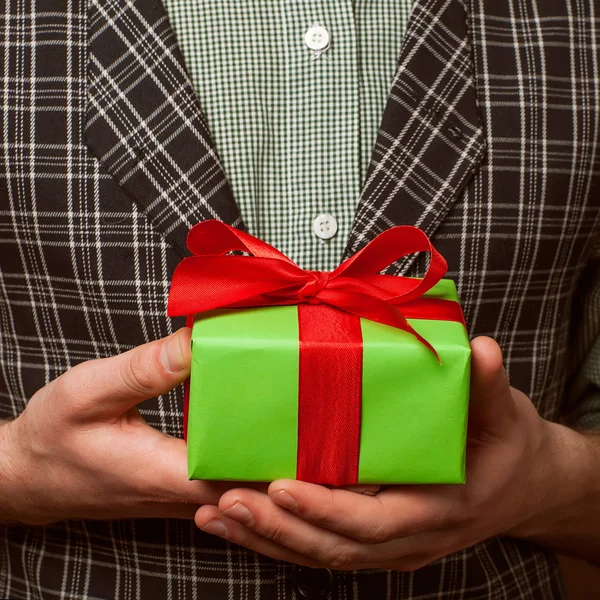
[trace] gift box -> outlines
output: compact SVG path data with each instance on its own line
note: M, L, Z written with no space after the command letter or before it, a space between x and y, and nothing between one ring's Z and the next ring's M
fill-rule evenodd
M174 275L169 302L169 314L187 314L192 330L192 368L186 395L185 422L190 479L264 481L290 477L334 486L358 483L462 483L465 479L465 450L470 374L470 346L454 282L441 278L447 265L420 230L402 226L387 231L331 274L303 271L269 245L218 222L204 222L192 229L187 243L194 256L183 260ZM423 280L383 275L379 271L405 254L422 251L432 253L428 271ZM252 256L231 255L230 251L243 251Z

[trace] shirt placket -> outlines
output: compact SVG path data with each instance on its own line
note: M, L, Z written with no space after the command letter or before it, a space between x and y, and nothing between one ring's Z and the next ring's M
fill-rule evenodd
M278 231L270 232L277 246L306 269L331 270L341 259L360 193L359 98L359 71L356 32L352 0L295 0L284 3L285 35L285 79L286 101L280 134L284 140L285 164L284 186L280 199L283 206L280 212L285 222L278 224Z

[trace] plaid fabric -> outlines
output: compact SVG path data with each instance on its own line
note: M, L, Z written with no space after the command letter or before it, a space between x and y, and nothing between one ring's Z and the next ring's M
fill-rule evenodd
M281 2L277 0L163 0L194 87L207 120L244 221L249 232L274 245L304 268L332 271L341 261L396 67L402 39L411 7L411 0L378 0ZM318 55L303 42L306 30L315 23L326 27L331 35L330 49ZM335 216L339 232L329 241L320 240L312 231L312 221L323 212Z
M556 420L565 414L568 378L580 368L598 336L600 324L593 294L600 274L592 256L600 219L598 154L600 99L597 19L593 2L416 0L347 250L352 252L381 230L396 223L418 223L432 235L458 285L471 335L492 334L503 347L512 383L530 395L544 417ZM149 0L95 2L5 0L0 21L0 48L3 56L0 216L0 419L18 415L34 392L71 365L86 359L110 355L166 334L181 323L164 317L169 278L183 251L182 238L189 223L215 213L224 221L240 221L160 3ZM199 598L213 600L300 598L297 590L316 576L197 532L191 522L140 520L115 522L72 521L47 527L5 527L0 529L0 598ZM411 573L373 571L337 573L317 587L333 600L412 599L558 599L563 595L554 556L533 544L497 537ZM181 435L181 390L146 403L141 412L152 425L169 434ZM420 260L397 265L395 271L416 275Z
M148 218L184 252L187 232L192 225L203 219L221 219L235 226L241 225L238 208L233 199L196 97L190 85L175 38L160 4L146 6L142 3L89 1L88 30L80 43L89 44L88 81L82 83L82 93L87 92L87 120L83 137L92 153ZM73 56L61 57L64 70ZM73 15L70 27L83 26ZM143 96L136 102L131 96L142 90Z

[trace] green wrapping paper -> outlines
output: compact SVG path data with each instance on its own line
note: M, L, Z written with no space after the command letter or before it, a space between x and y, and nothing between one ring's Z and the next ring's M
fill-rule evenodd
M299 354L297 305L243 309L220 309L196 315L192 332L192 361L187 429L189 479L251 481L270 481L280 478L295 478L298 438L298 374ZM408 319L413 328L434 346L442 362L412 335L396 328L361 319L363 346L362 410L358 479L360 483L398 484L405 483L463 483L465 479L465 450L470 374L470 347L464 325L458 322L416 319ZM442 280L424 296L458 301L455 285L452 280Z

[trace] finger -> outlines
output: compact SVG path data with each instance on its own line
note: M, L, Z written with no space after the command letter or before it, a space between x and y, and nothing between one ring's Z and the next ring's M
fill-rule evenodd
M287 548L314 561L325 567L340 570L374 567L382 563L409 557L418 557L426 553L434 553L429 548L439 551L439 545L432 546L432 542L444 540L437 532L427 532L421 535L377 544L366 544L306 522L276 505L263 495L246 489L237 489L226 493L218 504L223 516L236 521L261 537L269 540L279 546Z
M195 516L195 523L201 530L240 545L276 560L281 560L304 566L315 567L320 566L315 560L295 552L259 535L254 531L234 520L225 517L216 506L207 506L200 507Z
M469 412L469 434L472 439L485 442L489 439L502 438L511 432L513 423L517 416L516 406L510 388L506 372L504 368L501 349L495 341L488 337L478 337L471 342L472 354L471 385L471 392Z
M89 361L75 366L53 382L53 392L58 394L62 400L59 404L76 420L88 420L111 418L120 416L137 404L150 398L164 394L183 382L188 377L191 359L190 340L191 329L183 328L163 339L151 342L114 357Z
M368 560L367 554L369 550L365 545L329 530L323 529L299 518L272 502L269 497L246 489L235 489L223 495L219 503L219 508L224 516L234 520L250 529L260 536L333 569L343 568L349 565L362 563ZM350 492L346 492L357 497L359 496Z
M452 544L457 535L431 532L410 538L406 538L366 548L361 552L349 551L343 548L332 549L329 553L323 552L323 560L319 560L309 554L302 554L262 536L252 529L224 516L216 507L204 506L197 511L195 520L198 527L207 532L275 559L315 568L327 568L338 570L387 569L402 571L414 571L461 548ZM312 543L310 553L318 554L312 548L324 549L327 543L322 537L322 531L316 528L311 536Z
M447 540L434 538L432 534L424 534L424 539L407 538L368 548L360 556L361 562L355 562L357 553L340 548L332 550L329 554L323 553L324 557L322 561L310 555L303 554L276 543L237 521L225 517L216 507L204 506L197 511L195 520L198 527L204 531L272 558L314 568L328 568L336 570L389 569L404 571L413 571L424 566L437 559L450 553L450 550L443 550L447 547ZM316 554L313 549L315 547L323 549L327 542L321 538L322 531L315 529L311 536L312 543L309 551Z
M318 526L365 543L372 544L380 543L428 530L435 530L451 525L458 519L457 510L457 486L419 486L391 487L374 496L359 495L342 489L330 489L316 485L294 480L280 480L272 483L269 488L269 496L274 503L285 508L306 521Z

